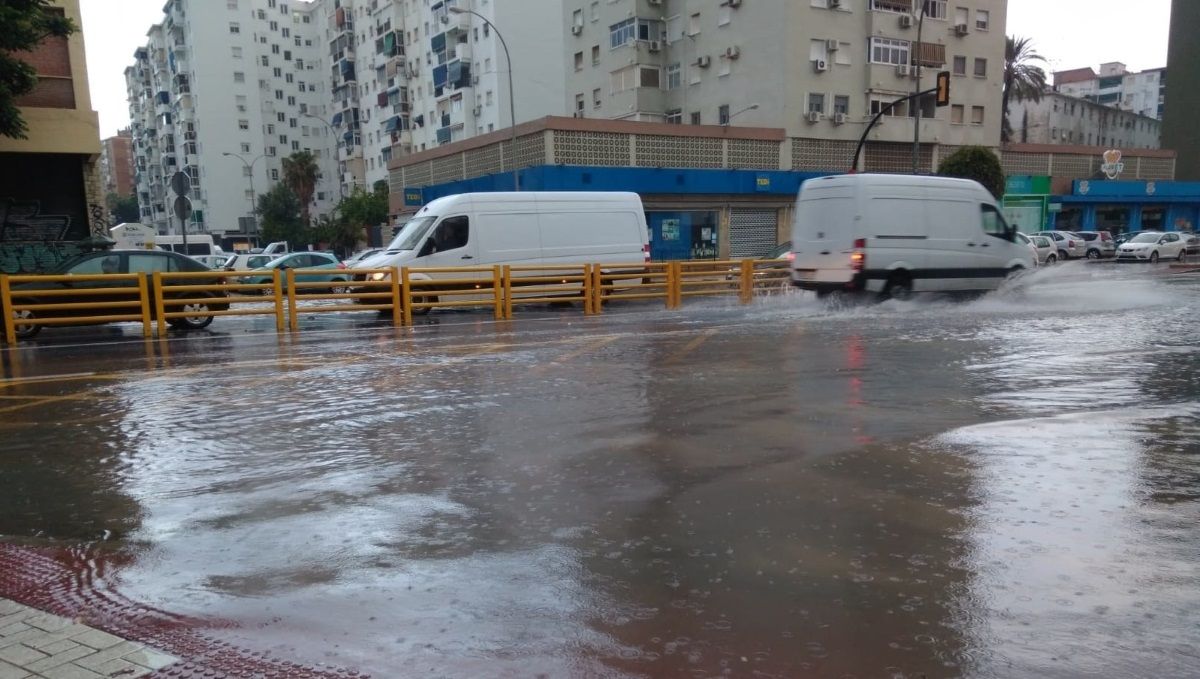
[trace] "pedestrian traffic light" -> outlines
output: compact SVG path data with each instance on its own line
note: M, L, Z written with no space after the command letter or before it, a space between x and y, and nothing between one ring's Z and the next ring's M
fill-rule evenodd
M950 101L950 91L951 73L947 71L938 72L937 80L936 97L936 107L942 107L949 105Z

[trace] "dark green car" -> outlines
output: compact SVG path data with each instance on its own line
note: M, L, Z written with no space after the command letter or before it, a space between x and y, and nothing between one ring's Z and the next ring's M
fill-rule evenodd
M211 271L198 261L174 252L143 250L123 250L88 253L66 261L46 275L88 275L166 272L206 272ZM109 301L115 304L136 299L136 282L127 280L109 282L90 281L30 282L11 286L11 294L16 306L44 304L98 303ZM115 306L84 311L19 311L13 314L18 338L25 339L34 337L43 326L20 322L34 318L69 318L73 316L99 316L130 315L133 311L127 307ZM194 300L183 306L173 307L169 311L222 311L230 308L223 292L166 293L165 298ZM173 327L198 330L207 326L213 321L212 316L195 316L168 320ZM39 298L38 290L92 290L112 288L115 294L111 296L90 294L56 296ZM215 283L211 280L169 282L165 288L175 285ZM149 293L153 297L153 278L148 276ZM55 325L88 325L93 323L80 322ZM151 304L152 317L156 312Z

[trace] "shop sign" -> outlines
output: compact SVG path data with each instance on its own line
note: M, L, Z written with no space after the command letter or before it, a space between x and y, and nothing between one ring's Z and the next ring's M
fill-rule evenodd
M1101 170L1109 180L1116 180L1124 170L1124 164L1121 160L1123 155L1121 151L1116 149L1104 152L1103 157L1104 162L1101 166Z

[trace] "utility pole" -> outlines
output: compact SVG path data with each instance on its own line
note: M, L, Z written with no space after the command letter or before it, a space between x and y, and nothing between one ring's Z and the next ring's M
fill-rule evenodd
M916 96L914 103L916 107L914 118L914 137L912 155L912 174L917 175L919 171L920 145L920 133L923 110L921 99L922 51L922 36L924 19L926 15L925 8L925 0L913 0L921 5L919 12L917 40L915 46L915 72L916 84L914 92Z

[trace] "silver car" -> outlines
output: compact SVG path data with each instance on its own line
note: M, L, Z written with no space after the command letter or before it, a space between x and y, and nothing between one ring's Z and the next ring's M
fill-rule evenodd
M1086 256L1086 241L1076 234L1068 231L1042 231L1035 235L1049 237L1053 242L1057 251L1058 259L1063 260L1082 258Z

